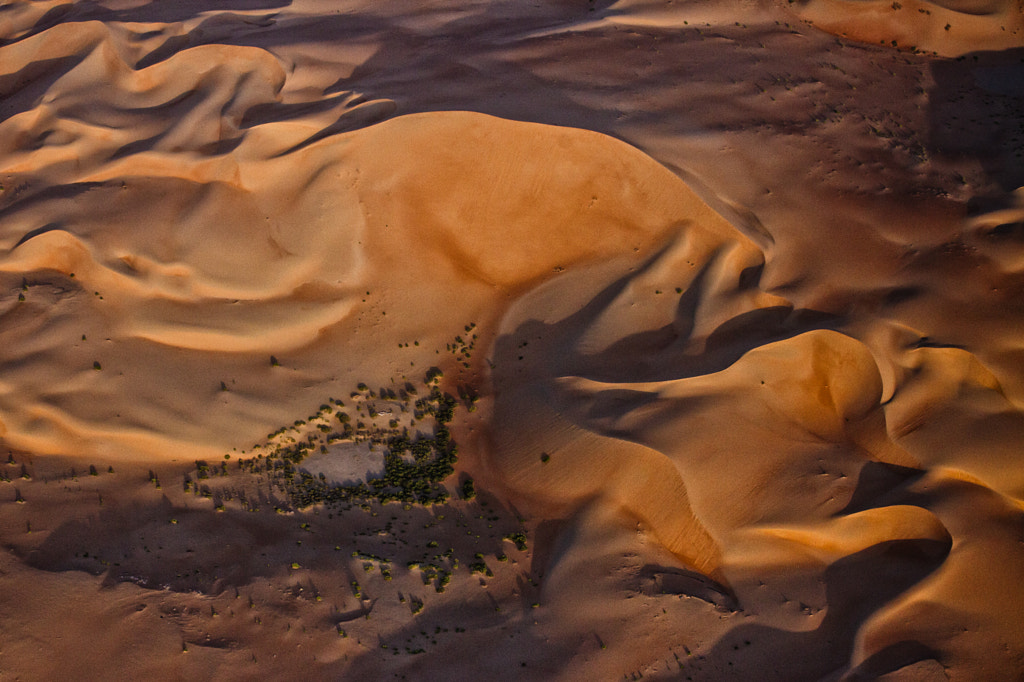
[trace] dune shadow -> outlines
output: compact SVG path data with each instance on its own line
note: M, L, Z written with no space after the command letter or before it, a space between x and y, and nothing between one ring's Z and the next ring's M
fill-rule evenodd
M656 264L671 247L665 245L641 266L606 285L575 312L556 322L547 323L534 319L524 321L514 330L499 337L493 347L493 364L499 368L517 367L534 362L545 363L548 376L581 376L609 383L666 381L716 373L729 367L747 353L763 345L785 340L813 330L839 330L844 320L843 316L811 309L802 309L782 305L757 308L740 313L721 323L700 340L692 338L693 322L704 301L710 262L685 290L676 295L678 299L673 318L661 327L629 333L599 351L587 352L581 348L585 335L626 291L631 282ZM745 274L744 288L756 287L757 273ZM504 379L504 371L494 373L498 383Z
M52 231L64 229L64 226L59 223L53 222L32 230L26 233L18 241L13 248L17 248L31 239L42 234Z
M925 470L876 461L868 461L860 468L856 487L847 505L839 514L846 515L878 507L881 500L897 495L926 475Z
M23 558L33 568L49 572L82 571L104 577L104 585L131 582L148 589L166 589L176 592L220 593L226 588L246 585L256 577L276 575L287 569L286 565L266 561L278 546L287 544L294 534L294 523L277 515L257 514L231 509L221 512L175 507L166 496L156 503L136 503L128 507L104 509L88 517L64 521L50 532L45 541Z
M112 183L97 182L79 182L55 186L45 187L35 191L31 191L18 198L16 203L0 208L0 220L9 219L30 208L51 201L61 201L75 199L96 190L110 190L114 188ZM33 237L55 229L65 229L58 222L53 222L26 232L15 245L19 246Z
M133 7L117 9L108 8L94 2L68 3L55 6L41 17L25 37L39 33L59 24L72 21L130 22L149 23L166 23L187 21L210 11L210 4L201 0L181 0L173 2L163 2L153 0ZM280 9L291 5L293 0L222 0L217 3L217 10L221 12Z
M918 641L909 640L894 644L872 655L843 678L843 682L865 682L878 679L885 675L898 673L918 664L925 664L932 672L927 679L946 679L944 667L937 662L942 658L939 652Z
M883 542L836 561L826 568L822 577L825 586L826 612L817 626L806 630L795 630L758 624L740 625L731 630L706 654L687 661L679 673L695 680L727 679L753 679L787 681L830 679L847 668L859 628L872 614L934 572L944 561L951 547L951 541L915 539ZM909 641L901 645L879 653L869 668L885 673L931 657L935 654L925 644ZM805 604L788 604L790 608L804 610L808 619L816 617Z
M859 629L872 615L931 575L943 565L952 550L953 540L951 535L944 539L914 538L883 541L837 560L825 567L820 579L824 586L824 615L815 627L807 629L779 628L760 624L742 625L728 633L708 654L693 661L681 670L695 680L716 679L716 672L726 671L736 679L799 680L842 679L849 682L873 679L908 668L919 668L927 672L937 668L940 654L925 643L911 638L884 647L851 670L850 662ZM929 493L913 492L913 487L926 472L916 469L878 462L866 462L861 470L853 497L840 516L889 505L918 505L925 509L935 501ZM779 609L798 609L809 619L821 612L805 604L786 601ZM814 657L802 656L805 651L815 651Z
M1024 47L1002 51L982 51L969 53L952 60L935 60L930 63L930 71L934 84L929 93L929 148L932 153L957 159L974 159L981 163L987 175L1006 192L1024 185Z

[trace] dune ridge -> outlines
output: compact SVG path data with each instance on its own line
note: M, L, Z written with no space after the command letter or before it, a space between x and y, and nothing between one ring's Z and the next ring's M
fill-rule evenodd
M956 57L978 49L1001 50L1024 47L1024 8L1015 0L910 0L904 2L811 0L797 4L796 14L826 31L864 42L930 52L949 57Z
M282 679L302 668L314 679L399 676L522 679L1011 679L1024 666L1024 636L1018 626L1024 481L1018 447L1024 434L1020 125L1015 60L1024 30L1019 1L728 3L595 2L333 3L317 0L225 4L16 0L0 9L0 434L10 459L2 468L0 620L22 624L0 636L16 677L51 676L66 661L102 678L139 639L157 663L127 656L139 675ZM348 444L336 412L399 432L430 421L402 407L414 386L434 383L460 398L450 434L461 446L445 507L366 503L354 510L291 505L270 469L243 469L274 442L320 437ZM93 613L110 626L96 654L73 651L46 632L63 589L83 611L68 627L81 638ZM426 553L404 564L389 558L412 544ZM318 481L315 458L297 477ZM229 483L204 491L219 469Z

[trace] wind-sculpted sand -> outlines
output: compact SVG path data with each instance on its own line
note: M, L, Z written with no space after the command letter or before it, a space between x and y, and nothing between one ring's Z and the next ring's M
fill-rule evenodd
M911 0L907 2L875 0L852 2L828 0L813 0L800 4L799 15L822 29L856 40L928 52L949 57L960 56L978 49L1001 50L1024 48L1024 18L1018 0Z
M672 679L717 680L1018 679L1024 666L1024 547L1024 436L1021 74L1020 3L766 3L741 9L719 2L228 3L19 2L0 9L0 430L7 464L1 463L0 679L55 679L72 667L84 678L318 679Z

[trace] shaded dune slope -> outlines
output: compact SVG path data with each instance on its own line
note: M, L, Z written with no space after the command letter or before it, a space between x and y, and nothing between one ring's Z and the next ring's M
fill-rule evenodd
M1019 201L977 214L957 227L956 241L926 230L873 230L861 245L880 275L827 259L805 263L783 251L753 214L733 203L728 220L670 170L637 147L592 130L526 123L470 112L397 113L395 100L365 97L311 57L303 65L252 45L193 44L223 30L227 36L274 25L255 12L132 22L94 20L86 11L55 3L17 3L1 19L0 92L0 428L6 446L42 454L146 460L218 457L361 380L381 384L420 373L437 361L433 351L467 322L479 323L488 357L473 359L451 379L473 384L484 394L486 429L464 466L535 522L560 528L538 550L555 585L550 601L573 607L591 586L574 584L567 567L586 565L594 537L615 550L652 538L649 552L723 610L755 620L730 624L711 649L767 634L794 665L773 678L869 678L912 667L923 676L943 668L977 676L1021 662L1024 638L1014 620L1019 607L1024 476L1017 446L1024 435L1024 381L1011 369L1021 356L1020 315L993 321L997 312L1023 290ZM928 35L916 44L948 55L964 49L938 42L933 24L951 13L978 32L1020 10L1017 4L921 5ZM881 28L857 25L812 2L798 10L824 28L875 42ZM760 674L771 651L735 660L739 676ZM350 76L377 47L352 47ZM993 340L975 343L974 311ZM62 12L85 11L79 22L59 22ZM828 652L816 661L803 660L807 647ZM654 146L658 131L636 133Z

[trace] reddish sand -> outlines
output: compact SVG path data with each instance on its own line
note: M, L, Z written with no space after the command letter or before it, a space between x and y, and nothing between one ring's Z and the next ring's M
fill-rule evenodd
M1019 460L1024 434L1024 11L1017 0L755 2L643 0L183 2L15 0L0 8L0 534L0 680L88 679L957 680L1024 680L1024 469ZM441 369L440 389L458 397L451 429L460 457L444 484L450 501L303 505L294 488L384 477L388 438L400 434L440 444L444 420L413 405L430 394L430 369ZM306 443L312 453L294 471L267 456Z

